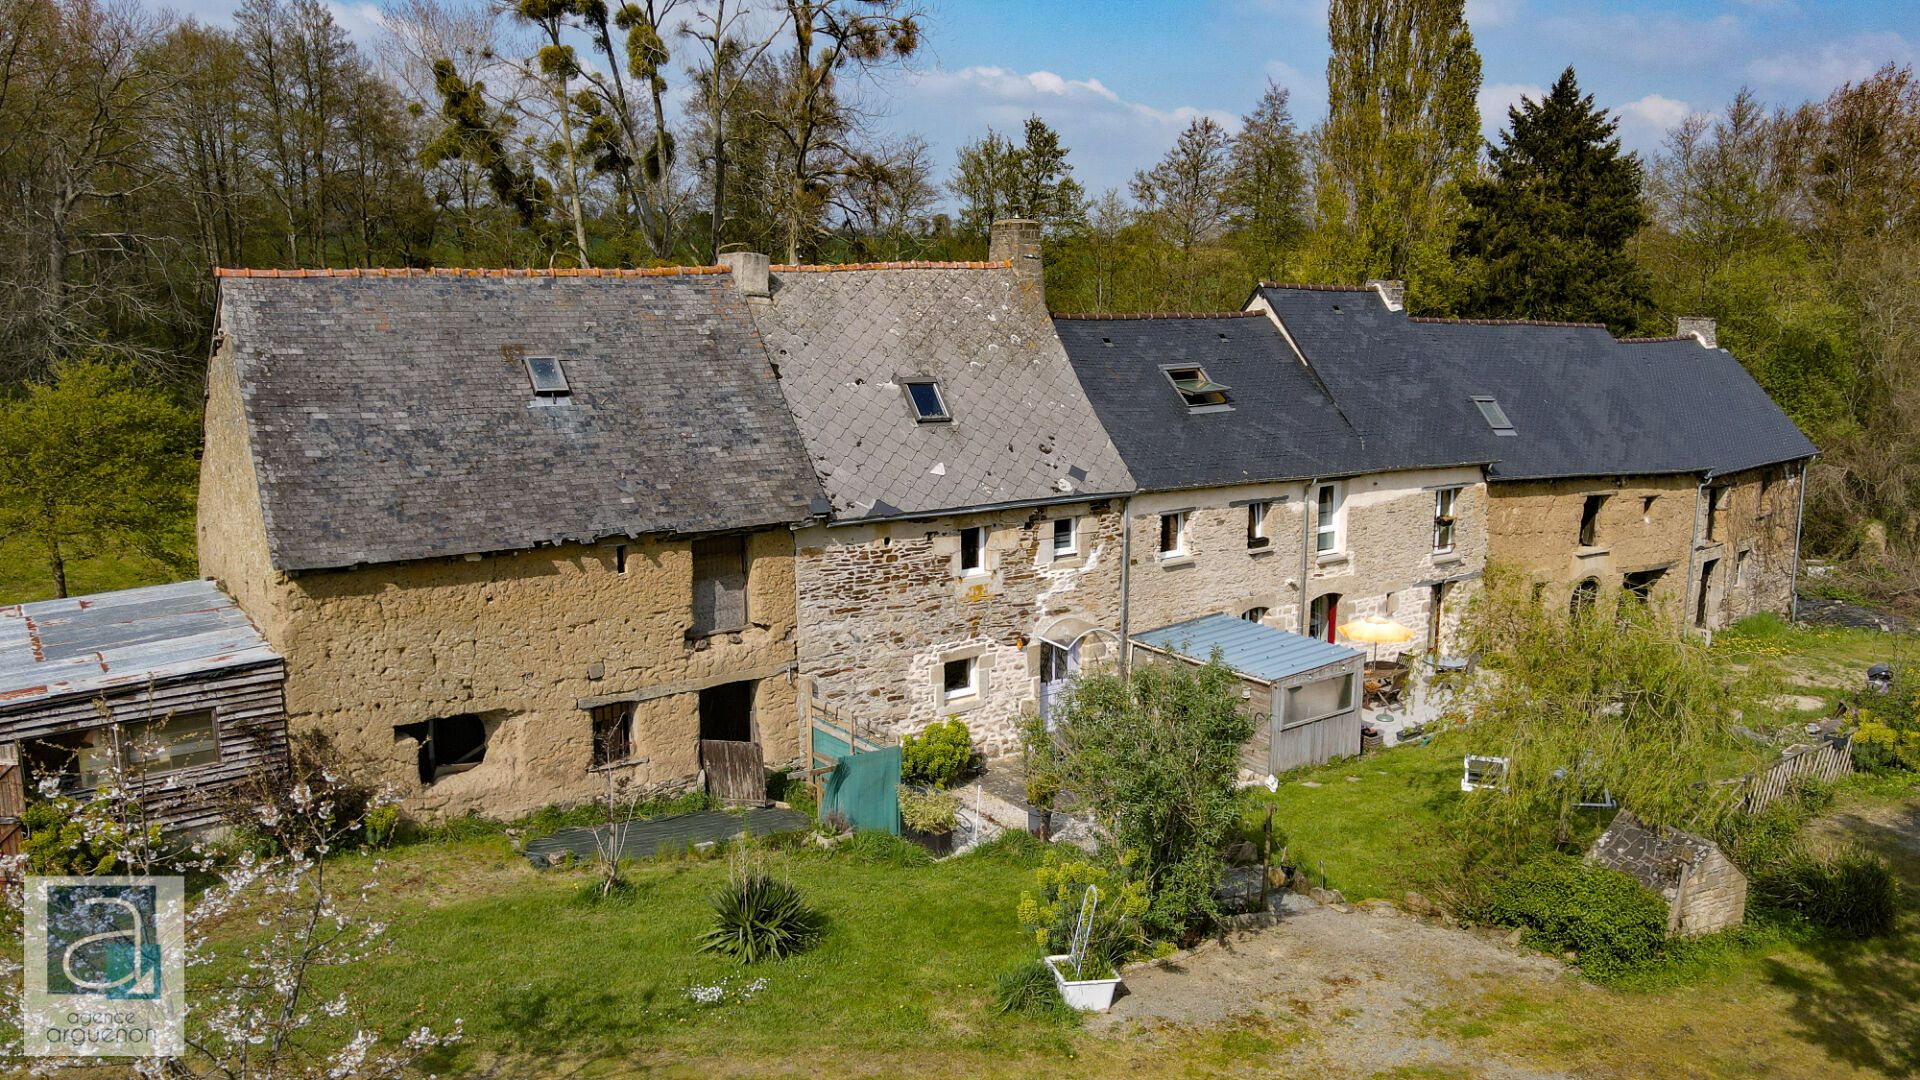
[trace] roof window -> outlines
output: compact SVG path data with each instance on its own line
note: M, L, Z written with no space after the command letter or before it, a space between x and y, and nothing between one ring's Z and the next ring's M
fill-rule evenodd
M921 423L950 422L952 419L936 381L924 379L904 381L904 388L916 420Z
M1170 366L1162 369L1189 408L1196 410L1228 407L1229 401L1226 393L1231 387L1212 381L1200 366Z
M1516 435L1513 425L1496 399L1489 396L1476 396L1471 399L1487 422L1497 435L1511 436Z
M529 374L533 389L537 396L549 398L565 397L570 395L570 387L560 361L552 356L528 356L524 361Z

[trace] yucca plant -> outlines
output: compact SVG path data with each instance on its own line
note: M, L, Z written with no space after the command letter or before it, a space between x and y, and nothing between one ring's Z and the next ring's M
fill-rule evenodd
M793 884L758 871L738 875L711 899L715 922L700 940L701 951L722 953L747 964L792 956L810 947L824 930L824 917L808 904Z

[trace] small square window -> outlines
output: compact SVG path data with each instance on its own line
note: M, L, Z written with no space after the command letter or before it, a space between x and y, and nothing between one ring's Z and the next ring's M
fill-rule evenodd
M1160 515L1161 527L1159 549L1162 558L1171 558L1187 554L1187 523L1188 516L1185 511Z
M963 529L960 534L960 568L963 575L973 575L985 572L984 552L986 539L986 531L984 527Z
M977 659L970 657L945 661L943 665L943 701L952 701L974 697L979 693Z
M1271 538L1267 531L1271 505L1269 501L1257 501L1247 505L1247 548L1252 549L1262 549L1271 546Z
M632 703L623 702L595 707L591 710L592 766L600 767L624 763L632 757L631 729L634 707Z
M1472 400L1488 424L1499 435L1511 435L1515 434L1513 425L1496 399L1489 396L1475 396Z
M1163 367L1165 374L1173 384L1185 404L1191 409L1228 406L1229 401L1226 392L1232 388L1211 380L1202 368L1195 366Z
M944 402L944 398L936 382L929 380L904 382L907 395L917 421L923 423L950 422L952 418Z
M535 394L544 397L561 397L570 395L570 386L560 361L556 357L544 356L529 356L524 359Z
M1052 553L1057 558L1077 555L1077 519L1071 518L1053 520Z

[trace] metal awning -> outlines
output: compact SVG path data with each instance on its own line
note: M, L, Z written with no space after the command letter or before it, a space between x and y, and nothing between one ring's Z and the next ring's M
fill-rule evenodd
M1364 659L1362 652L1224 614L1213 614L1132 635L1135 644L1204 664L1218 650L1225 665L1244 676L1270 683L1346 661Z

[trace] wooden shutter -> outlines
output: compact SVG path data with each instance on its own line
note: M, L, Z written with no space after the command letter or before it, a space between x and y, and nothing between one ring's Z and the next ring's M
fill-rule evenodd
M23 841L22 817L25 807L24 782L19 743L0 743L0 855L19 855L22 849Z
M742 630L747 625L747 568L744 536L695 540L693 547L693 634L700 636Z

